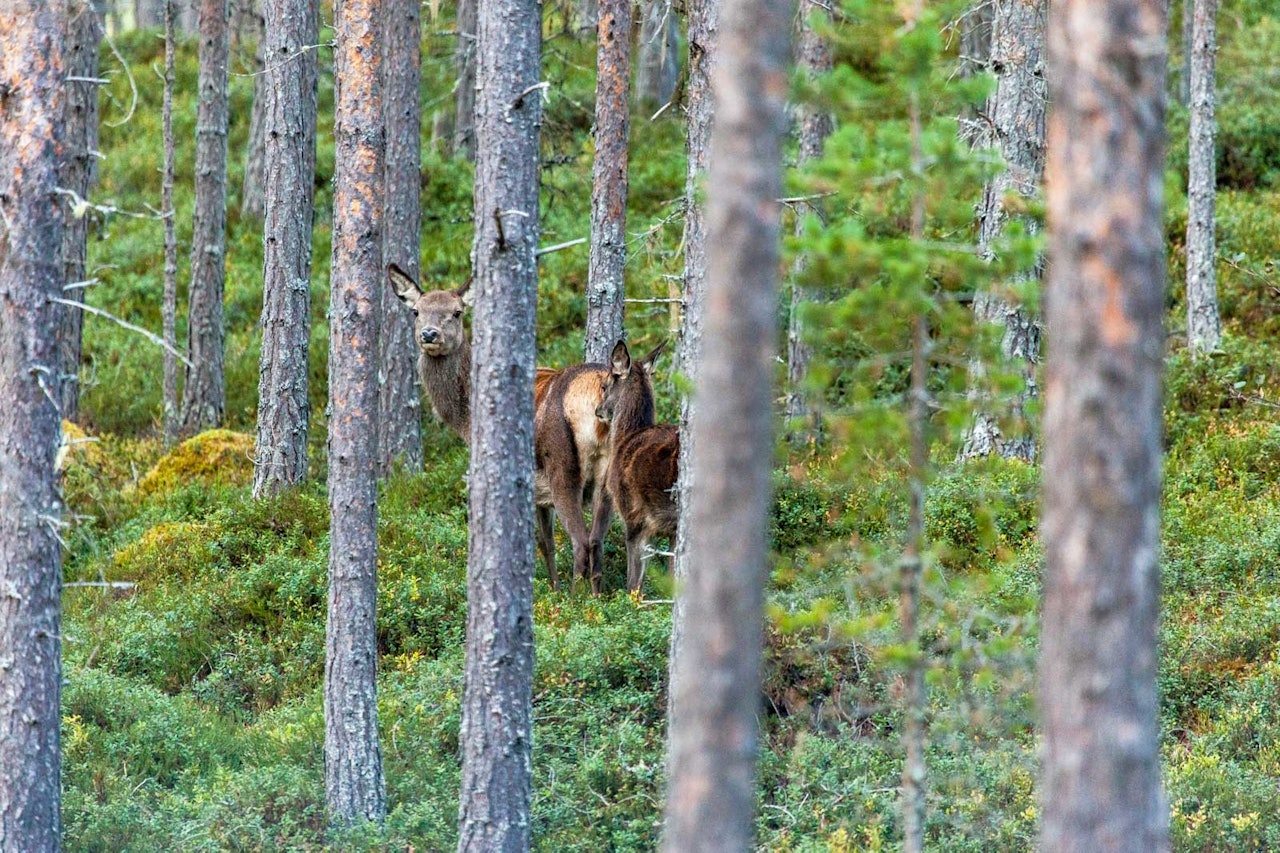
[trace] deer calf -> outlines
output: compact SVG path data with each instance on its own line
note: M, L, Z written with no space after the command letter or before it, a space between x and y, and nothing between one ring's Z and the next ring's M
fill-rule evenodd
M535 495L536 537L553 589L560 588L554 554L553 509L558 512L574 547L574 579L590 577L593 592L599 594L604 535L611 515L604 480L608 462L607 426L598 423L595 415L609 371L604 365L583 364L561 370L537 367L534 386ZM386 268L393 292L415 313L415 335L419 348L418 362L421 385L436 416L469 443L470 433L471 346L462 320L470 281L452 290L423 291L411 276L393 263ZM583 515L583 501L590 490L592 496L593 524L589 533Z
M642 587L648 541L655 536L675 537L679 515L675 492L680 449L679 430L675 425L655 424L654 397L651 376L653 363L664 347L665 340L637 362L633 362L626 344L620 340L612 351L610 372L597 413L599 419L610 424L611 455L607 479L608 492L625 525L626 535L628 590L635 591Z

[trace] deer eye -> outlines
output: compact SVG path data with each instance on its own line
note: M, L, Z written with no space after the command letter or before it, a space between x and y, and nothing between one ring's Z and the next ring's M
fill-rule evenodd
M414 316L417 317L419 314L418 310L415 306L415 308L411 308L412 311Z
M462 309L454 310L452 317L456 319L460 318L462 314Z

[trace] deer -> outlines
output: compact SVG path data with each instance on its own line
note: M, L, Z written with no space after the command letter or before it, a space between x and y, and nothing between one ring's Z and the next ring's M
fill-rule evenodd
M633 362L626 343L620 340L612 350L609 376L597 412L597 419L610 425L611 452L607 476L607 488L612 504L623 521L626 533L627 581L629 592L639 591L643 582L649 540L656 536L672 538L676 535L679 513L675 490L677 482L680 447L679 429L673 424L655 424L654 396L651 374L654 362L666 345L665 339L638 361Z
M603 564L603 540L612 514L605 484L608 460L608 426L594 417L609 371L604 364L581 364L563 369L537 367L534 385L535 501L536 541L547 567L552 589L560 589L554 553L553 511L559 515L574 547L574 582L589 577L593 594L600 593ZM471 346L463 321L471 280L451 289L423 291L411 275L392 262L386 269L392 291L414 313L420 383L436 417L469 444L470 436ZM584 498L591 494L594 521L588 531L583 514Z

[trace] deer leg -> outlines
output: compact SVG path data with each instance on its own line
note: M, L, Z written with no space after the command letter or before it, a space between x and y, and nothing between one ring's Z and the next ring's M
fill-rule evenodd
M597 483L594 490L592 513L592 525L589 543L589 566L591 583L593 594L597 595L601 593L602 578L604 565L603 560L603 542L607 534L612 515L612 501L607 489L603 483Z
M554 516L552 507L546 506L537 506L535 510L537 529L537 542L546 564L551 586L554 591L559 589L558 575L555 563Z
M575 588L579 579L587 577L589 568L589 540L582 509L582 487L569 488L561 484L552 484L552 496L555 509L572 542L574 558L573 583Z
M627 570L628 590L633 593L640 590L643 584L645 559L644 554L649 538L643 525L627 530Z

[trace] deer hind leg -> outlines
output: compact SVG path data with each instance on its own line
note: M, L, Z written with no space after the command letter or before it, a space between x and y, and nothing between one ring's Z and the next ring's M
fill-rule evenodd
M555 509L571 540L574 558L573 583L575 588L579 580L588 577L590 560L589 549L589 540L582 509L582 486L568 487L562 484L552 484L552 496Z
M535 510L537 529L537 542L546 564L551 586L554 591L559 589L558 575L555 562L554 515L552 507L546 506L537 506Z
M603 548L604 540L607 535L612 515L612 501L607 489L602 482L598 482L594 489L592 513L592 525L589 542L589 567L592 592L596 595L601 594L602 578L604 566L603 557Z
M643 585L645 565L645 553L649 539L648 531L645 526L642 525L628 529L626 546L627 554L627 573L628 591L633 592L639 591Z

